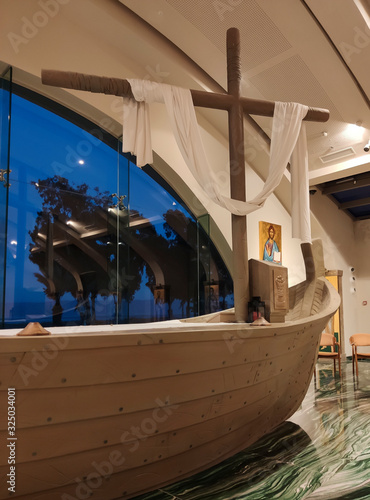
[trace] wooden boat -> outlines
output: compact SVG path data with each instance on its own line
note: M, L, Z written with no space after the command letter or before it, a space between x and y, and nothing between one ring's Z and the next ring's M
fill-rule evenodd
M307 281L290 290L291 308L286 321L265 326L233 323L233 309L199 318L138 325L90 326L55 328L51 336L18 336L12 331L0 332L1 352L1 469L0 499L9 498L12 477L16 483L12 498L32 500L50 500L92 498L102 500L129 498L191 475L222 461L248 446L288 418L299 408L312 378L321 332L339 305L339 296L323 275L323 265L315 266L320 272L312 270L312 259L307 257ZM6 413L8 393L15 404L9 407L11 416L14 408L16 424L13 436L9 434ZM13 457L16 469L11 469Z
M293 288L290 293L290 310L285 322L262 326L253 326L245 322L248 292L248 267L245 217L232 216L235 309L195 319L138 325L85 326L74 328L54 328L51 336L18 336L12 331L0 333L1 354L0 417L1 446L0 457L0 497L33 500L64 500L92 498L99 500L130 498L194 474L224 460L253 443L292 415L300 405L311 381L318 350L320 334L339 305L339 296L325 279L323 263L315 260L309 244L302 244L306 267L306 282ZM243 145L242 110L271 116L275 103L240 99L239 40L236 31L228 31L229 94L214 95L215 102L204 92L192 92L195 103L228 109L235 145ZM230 180L233 198L244 199L244 153L239 146L231 149L230 160L240 166L238 176ZM128 83L109 80L102 91L124 95ZM327 111L312 109L308 119L327 120ZM84 78L75 74L72 79L74 88L80 88ZM92 90L100 89L100 79L87 79ZM53 84L59 85L61 75L52 73Z

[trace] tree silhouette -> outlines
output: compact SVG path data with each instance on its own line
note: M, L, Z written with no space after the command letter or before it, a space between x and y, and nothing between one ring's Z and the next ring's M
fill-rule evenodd
M55 305L60 319L62 312L59 299L68 291L78 300L77 308L81 312L83 306L86 311L84 323L95 322L95 299L99 293L104 296L111 294L115 297L117 312L123 300L131 301L135 293L140 287L143 263L131 253L130 260L130 273L126 272L127 266L127 245L117 245L117 226L124 230L127 223L127 213L121 205L111 211L114 200L108 191L100 192L99 187L91 188L85 183L75 185L65 178L56 175L45 179L40 179L34 183L35 188L42 199L42 209L38 212L34 228L29 232L32 242L29 249L31 261L39 267L40 273L35 273L37 280L44 285L44 292L48 298L55 300ZM117 272L118 262L121 268Z
M53 314L53 324L60 324L63 312L60 300L64 294L71 293L76 300L75 307L83 323L110 322L126 322L128 305L134 300L136 292L141 288L144 273L147 277L146 285L153 294L152 308L154 308L154 291L161 287L166 289L166 299L170 318L174 300L179 301L183 316L197 315L199 292L204 301L204 283L211 278L207 258L213 258L209 252L208 236L198 229L196 221L179 210L168 210L163 216L158 231L152 223L136 210L127 211L122 198L107 191L101 192L98 187L90 188L87 183L76 185L63 177L55 175L34 183L35 188L42 200L42 209L38 212L34 228L29 232L32 242L29 249L30 259L40 270L34 275L44 287L45 296L54 301ZM114 317L97 318L96 307L97 297L113 297L115 306Z

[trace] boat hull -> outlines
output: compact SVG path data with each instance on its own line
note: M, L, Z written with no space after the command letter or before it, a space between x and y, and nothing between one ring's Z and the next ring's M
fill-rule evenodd
M18 337L6 332L0 335L2 373L0 391L0 408L7 408L7 388L15 388L16 430L14 444L16 461L15 498L58 500L90 498L105 500L132 497L189 476L222 461L250 445L291 416L299 407L307 391L314 369L321 332L339 305L338 295L323 280L315 312L309 317L263 327L232 323L211 323L173 321L148 325L100 327L79 327L72 333L62 328L53 330L52 337ZM2 445L0 459L1 481L0 486L1 498L9 498L9 448ZM2 412L0 422L2 444L11 442L7 429L7 416Z

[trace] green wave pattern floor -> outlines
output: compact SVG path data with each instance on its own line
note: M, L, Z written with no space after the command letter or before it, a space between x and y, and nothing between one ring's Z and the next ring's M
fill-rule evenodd
M300 408L291 419L252 446L221 464L189 478L151 493L136 497L135 500L298 500L334 500L370 499L370 363L365 361L359 362L359 381L353 379L351 361L343 363L341 379L333 374L333 363L319 361L317 365L317 380L312 380L308 393Z

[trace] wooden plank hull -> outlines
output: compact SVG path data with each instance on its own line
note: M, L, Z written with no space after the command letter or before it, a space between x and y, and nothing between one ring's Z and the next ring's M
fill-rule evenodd
M17 337L9 333L0 334L1 362L0 408L7 408L7 388L15 388L16 440L9 439L6 412L2 411L0 417L0 437L2 443L14 443L16 463L16 486L13 498L59 500L87 498L92 494L95 499L129 498L196 473L227 458L248 446L292 415L301 404L312 376L321 332L339 304L337 296L322 279L319 287L321 300L316 300L314 313L308 318L262 327L231 323L210 323L173 321L159 324L121 327L79 327L75 333L55 333L50 337ZM9 447L2 445L0 452L0 498L9 498Z

